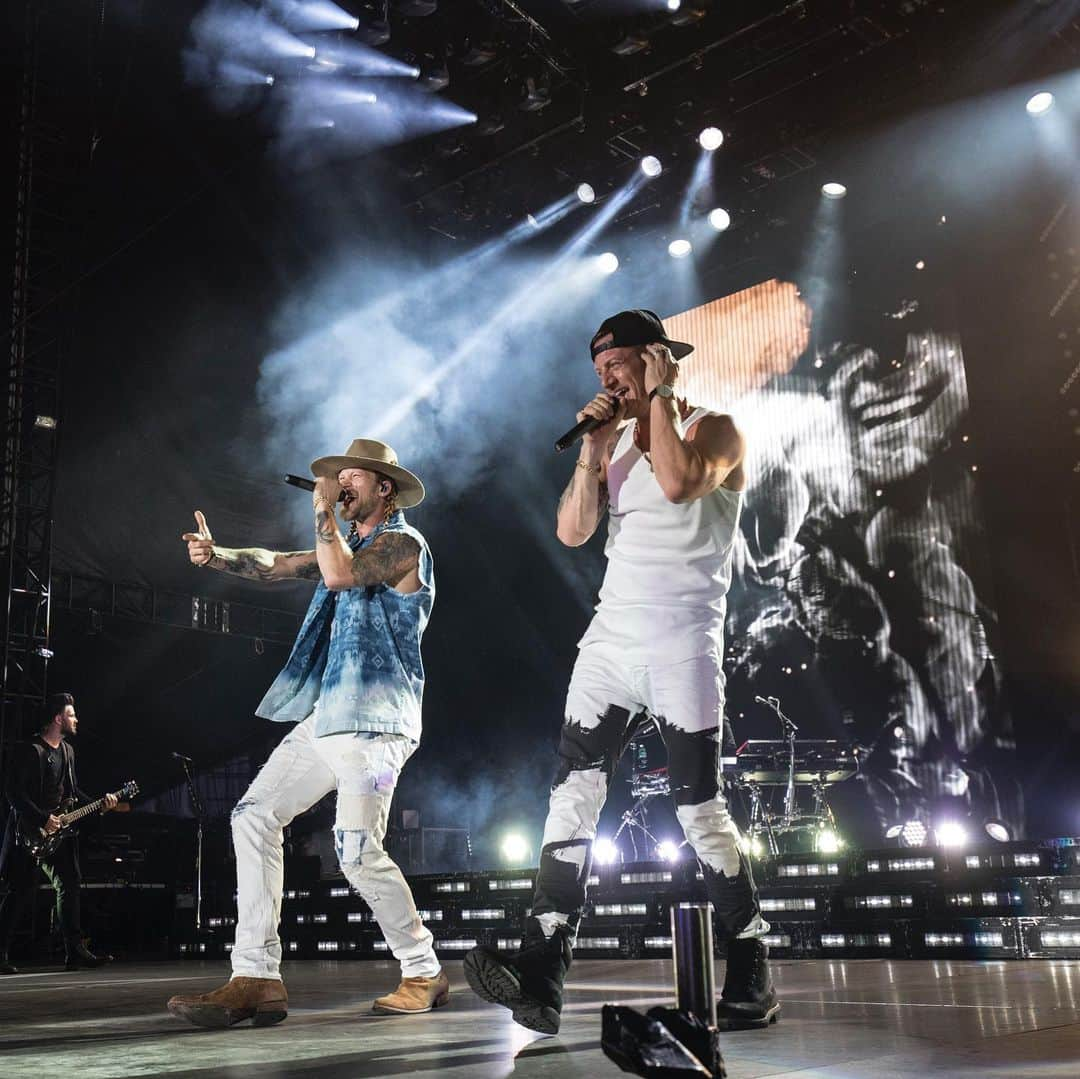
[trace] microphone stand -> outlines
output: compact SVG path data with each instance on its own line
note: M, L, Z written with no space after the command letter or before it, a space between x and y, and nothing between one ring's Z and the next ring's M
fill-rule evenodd
M768 698L766 703L775 713L780 721L782 737L788 743L788 774L784 800L784 826L788 829L793 825L795 818L795 782L794 777L796 753L795 745L798 728L781 710L779 699L775 698Z
M202 875L203 831L203 808L197 792L189 760L177 754L184 772L188 791L197 823L196 835L195 876L196 901L195 910L195 926L196 932L201 931Z

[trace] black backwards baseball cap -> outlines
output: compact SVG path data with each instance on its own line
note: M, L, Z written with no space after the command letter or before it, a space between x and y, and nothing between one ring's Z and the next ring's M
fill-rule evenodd
M591 354L594 359L598 354L611 348L661 343L668 347L676 360L680 360L692 352L695 346L668 338L658 315L652 311L643 309L621 311L605 320L592 338L590 345ZM598 346L596 341L610 333L612 337L611 341Z

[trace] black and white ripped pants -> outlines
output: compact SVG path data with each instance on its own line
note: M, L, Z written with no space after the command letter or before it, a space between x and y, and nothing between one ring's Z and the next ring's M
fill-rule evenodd
M571 679L559 748L559 767L551 792L532 911L549 937L557 925L568 925L573 942L582 915L598 820L621 755L649 715L654 719L668 751L671 792L678 820L701 865L709 898L714 907L717 939L762 936L769 928L761 915L749 862L739 843L740 835L718 783L724 682L720 656L714 652L674 664L646 666L628 665L616 646L597 641L581 648Z

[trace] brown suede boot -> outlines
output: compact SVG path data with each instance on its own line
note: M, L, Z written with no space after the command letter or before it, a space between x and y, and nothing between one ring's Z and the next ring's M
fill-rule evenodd
M184 1018L196 1025L209 1028L226 1028L249 1018L254 1019L253 1026L269 1026L280 1022L286 1017L288 1008L287 992L283 982L276 979L245 977L236 977L212 992L199 995L176 995L169 1000L167 1006L170 1013Z
M447 1003L449 995L449 982L445 973L441 970L435 978L414 977L403 978L398 988L392 993L374 1001L373 1011L377 1013L408 1014L415 1014L428 1012Z

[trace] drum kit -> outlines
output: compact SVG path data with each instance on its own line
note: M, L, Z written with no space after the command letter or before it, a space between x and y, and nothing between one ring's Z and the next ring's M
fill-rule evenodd
M781 739L747 739L736 750L734 756L720 757L719 764L729 777L729 785L741 793L748 804L744 833L752 852L774 856L797 851L825 849L821 841L835 835L836 821L826 795L827 788L853 777L859 769L853 746L837 739L797 739L798 727L783 712L778 698L754 698L774 712L781 725ZM660 735L654 721L648 721L630 743L631 756L630 790L635 803L624 814L613 840L616 844L624 832L628 835L635 859L651 856L658 844L648 825L648 804L654 798L671 793L668 767L651 767L648 740Z

